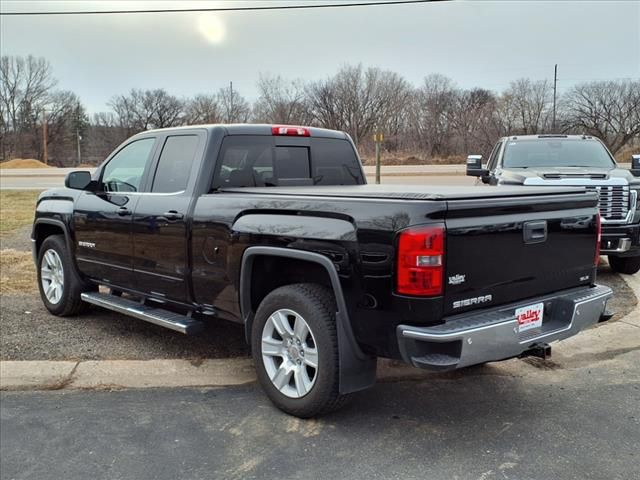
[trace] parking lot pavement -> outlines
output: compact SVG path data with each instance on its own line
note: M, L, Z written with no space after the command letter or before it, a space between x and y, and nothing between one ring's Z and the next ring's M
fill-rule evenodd
M356 394L347 408L321 419L304 421L286 415L274 409L256 385L223 389L168 389L115 391L27 392L1 394L0 477L8 479L187 479L254 479L269 478L326 479L551 479L628 479L637 477L637 454L640 449L640 352L636 350L581 368L560 371L542 370L530 366L520 375L506 374L499 366L473 367L462 374L440 375L426 381L378 384L374 389Z

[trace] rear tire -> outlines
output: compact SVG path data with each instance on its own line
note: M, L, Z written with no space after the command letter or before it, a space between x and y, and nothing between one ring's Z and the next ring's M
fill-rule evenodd
M40 248L37 263L37 274L39 291L42 301L49 312L58 316L69 316L79 314L89 306L81 298L81 292L95 290L96 286L84 282L78 275L73 267L71 255L67 248L65 237L61 235L54 235L46 238Z
M347 396L339 394L339 356L335 317L336 307L334 294L328 289L318 284L293 284L278 288L265 297L258 308L252 328L252 350L259 382L269 398L282 411L301 418L309 418L330 412L342 406Z
M609 255L608 257L609 263L613 271L620 273L629 274L634 274L640 271L640 256L621 257L617 256Z

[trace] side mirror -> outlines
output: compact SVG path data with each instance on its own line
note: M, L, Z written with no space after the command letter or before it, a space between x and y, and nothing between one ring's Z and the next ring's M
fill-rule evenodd
M65 187L72 189L81 190L86 190L92 182L91 172L87 171L74 171L67 174L65 178Z
M634 154L635 155L632 155L631 170L630 168L631 173L635 176L640 177L640 154Z
M466 163L466 175L469 176L481 177L489 175L489 170L482 168L482 155L468 155Z

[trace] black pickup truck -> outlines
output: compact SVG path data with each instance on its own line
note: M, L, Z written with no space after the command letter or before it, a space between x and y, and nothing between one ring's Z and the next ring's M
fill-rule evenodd
M486 168L482 168L482 156L470 155L467 160L467 175L479 177L484 184L495 185L536 187L579 186L598 192L602 226L601 253L608 256L609 262L614 271L627 274L634 274L640 271L640 177L640 155L632 155L632 170L621 169L603 143L593 136L579 135L546 134L504 137L497 142L489 157Z
M270 399L284 411L304 418L336 409L349 393L369 387L375 382L377 357L399 358L417 367L439 371L521 356L545 354L549 342L566 338L601 320L612 290L595 284L600 227L596 193L574 188L500 188L367 185L354 144L345 133L315 128L259 125L211 125L147 131L127 140L94 172L70 172L63 188L46 191L38 198L32 241L42 301L53 315L73 315L90 303L185 333L197 333L206 321L222 319L243 323L256 365L259 380Z

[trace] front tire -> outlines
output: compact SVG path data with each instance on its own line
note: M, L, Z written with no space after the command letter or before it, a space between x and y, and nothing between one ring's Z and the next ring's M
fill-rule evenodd
M46 237L40 248L37 263L37 269L38 285L42 301L49 312L58 316L69 316L77 314L84 310L88 305L81 300L81 292L91 290L95 290L95 286L89 285L82 280L74 270L70 253L67 248L65 238L62 234Z
M333 292L318 284L293 284L278 288L267 295L261 303L256 314L252 329L252 348L259 382L272 402L280 409L287 413L302 418L308 418L327 413L341 407L347 396L339 394L339 357L335 317L336 307Z
M629 274L634 274L640 271L640 256L621 257L617 256L609 255L608 257L609 263L613 271L620 273Z

